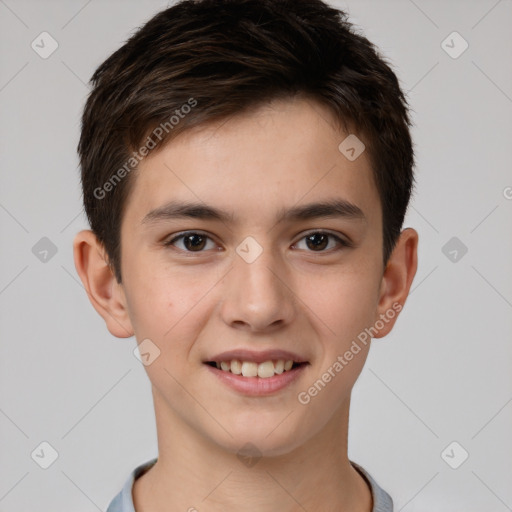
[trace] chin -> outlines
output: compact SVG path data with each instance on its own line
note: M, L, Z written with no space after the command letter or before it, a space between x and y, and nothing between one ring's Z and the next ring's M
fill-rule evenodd
M305 440L302 435L298 432L296 426L282 420L287 416L280 413L279 418L272 415L264 421L258 421L258 415L254 414L247 418L251 422L245 422L231 423L231 427L229 431L232 437L226 434L222 439L217 439L216 443L224 450L235 454L239 457L274 457L286 455L292 452L299 446L303 444Z

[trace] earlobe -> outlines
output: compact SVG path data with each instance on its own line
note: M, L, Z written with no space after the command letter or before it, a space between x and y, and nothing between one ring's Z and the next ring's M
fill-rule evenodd
M385 324L374 337L379 338L386 336L391 331L399 313L405 304L411 285L417 270L417 259L418 233L412 228L406 228L401 233L393 252L390 257L382 278L381 287L376 320L380 320L379 325Z
M117 281L109 265L104 248L95 235L91 230L83 230L76 235L73 244L74 260L76 269L90 300L92 305L105 321L108 329L112 335L121 338L132 337L134 333L128 313L123 287Z

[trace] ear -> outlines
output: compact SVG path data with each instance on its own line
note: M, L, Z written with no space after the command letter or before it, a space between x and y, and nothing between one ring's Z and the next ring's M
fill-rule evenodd
M400 311L404 305L417 269L417 257L418 233L412 228L407 228L402 231L385 269L383 274L377 311L378 316L375 320L375 324L379 325L384 324L382 328L376 329L379 332L373 337L378 338L386 336L392 329Z
M105 321L107 327L111 334L119 338L126 338L135 335L129 316L123 287L117 281L108 262L108 258L103 246L91 230L83 230L75 236L73 246L75 266L92 305Z

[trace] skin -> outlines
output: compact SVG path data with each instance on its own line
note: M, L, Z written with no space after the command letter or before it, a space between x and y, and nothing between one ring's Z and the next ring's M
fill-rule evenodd
M162 352L146 369L152 385L159 450L158 463L134 483L133 497L137 512L162 510L255 511L290 511L307 510L370 512L373 498L366 483L347 458L347 433L351 390L363 367L370 342L305 406L297 401L298 392L307 390L350 346L357 336L397 304L404 305L417 268L418 233L412 228L404 229L385 269L382 264L382 218L380 202L366 152L351 163L337 148L346 135L337 128L329 111L313 101L299 98L275 101L252 112L187 131L141 162L121 226L122 284L115 281L103 249L89 229L78 233L74 243L75 265L91 301L114 337L149 338ZM296 352L310 363L294 383L269 397L246 397L221 383L202 362L216 354L237 347L260 351L277 348ZM360 207L366 219L323 218L277 223L277 210L334 198L342 198ZM142 223L144 216L172 199L199 202L232 212L236 219L232 222L188 218ZM197 230L209 236L198 253L182 239L167 247L164 243L185 230ZM317 250L304 236L322 229L351 241L354 247L343 247L332 238ZM254 262L248 264L235 250L248 235L254 238L264 250ZM249 441L261 456L251 468L241 462L236 453ZM374 337L379 338L389 333L399 315L394 315Z

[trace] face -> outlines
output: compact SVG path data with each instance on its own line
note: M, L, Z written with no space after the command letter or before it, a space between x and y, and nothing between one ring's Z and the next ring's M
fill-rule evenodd
M160 351L159 357L145 367L152 384L157 415L169 428L188 430L226 450L236 451L249 442L266 454L284 454L320 435L324 429L337 428L347 412L351 389L364 364L369 345L360 344L360 351L338 371L332 369L361 333L379 318L379 299L382 277L382 222L380 200L372 178L369 160L365 152L351 162L337 148L347 135L336 129L328 111L314 102L298 99L274 102L251 113L181 134L163 149L141 162L121 226L122 290L130 321L138 343L148 338ZM308 390L330 369L331 378L311 394ZM331 206L322 208L309 207L319 203Z

